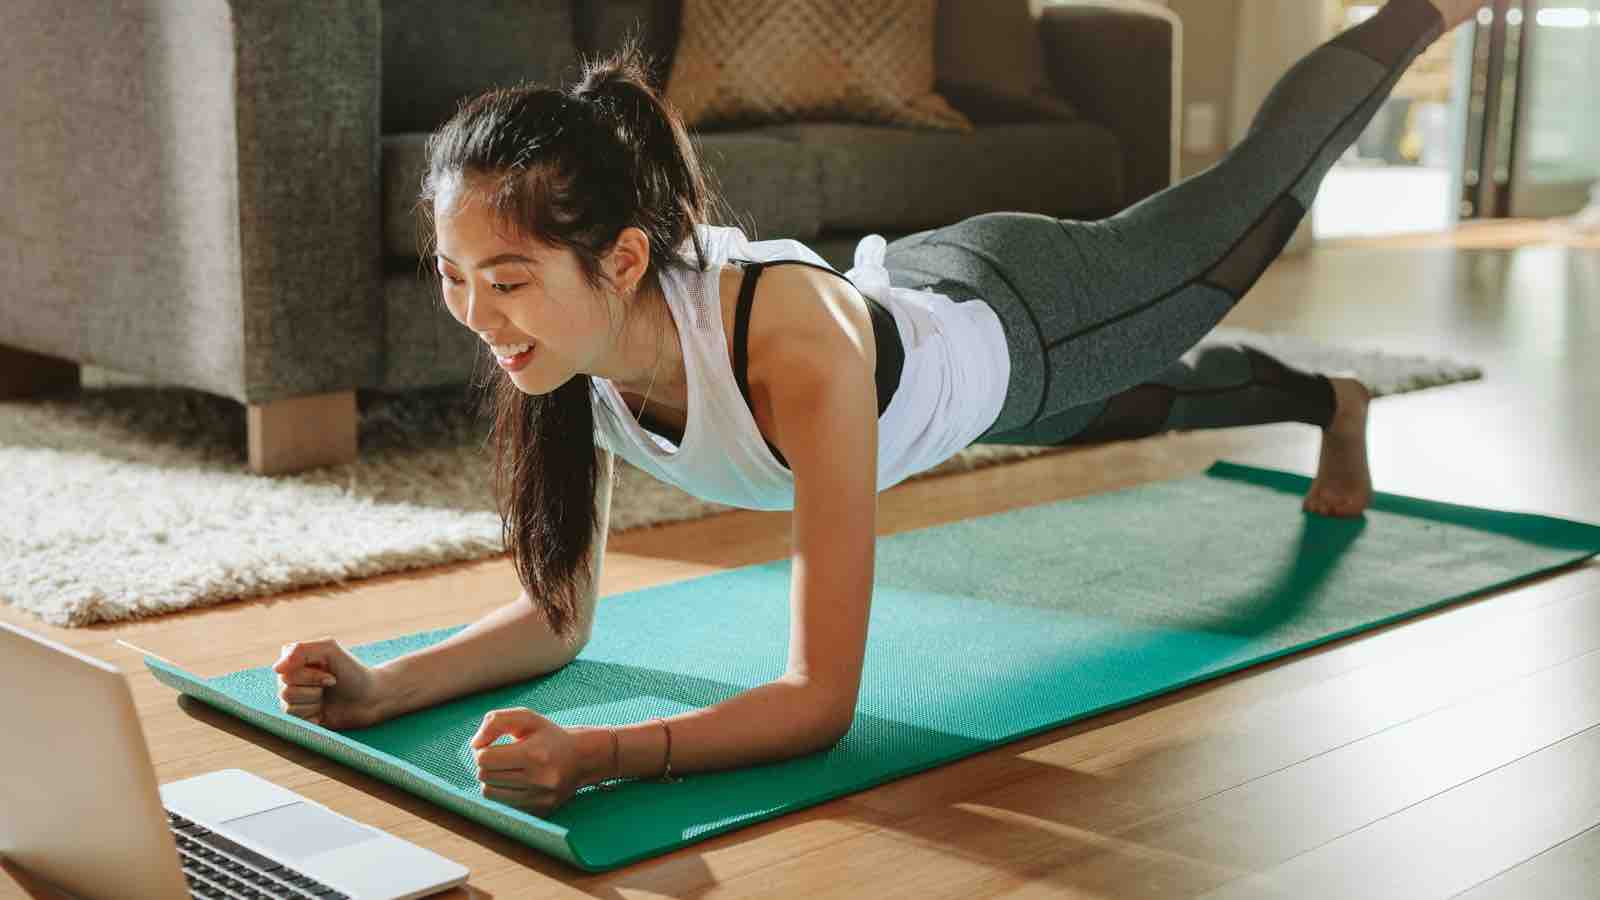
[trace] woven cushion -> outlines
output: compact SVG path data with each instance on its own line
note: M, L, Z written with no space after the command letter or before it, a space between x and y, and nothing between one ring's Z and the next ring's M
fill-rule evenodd
M971 133L973 123L933 91L936 0L683 0L680 33L666 92L689 126L700 128L794 121L847 121Z

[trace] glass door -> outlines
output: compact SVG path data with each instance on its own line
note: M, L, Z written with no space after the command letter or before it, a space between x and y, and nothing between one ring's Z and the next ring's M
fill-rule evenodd
M1340 157L1325 179L1312 206L1313 235L1318 239L1448 230L1462 213L1455 200L1461 195L1466 100L1465 73L1474 33L1470 21L1442 36L1412 62L1355 143ZM1382 0L1324 0L1330 37L1376 14Z
M1600 211L1600 96L1593 86L1600 85L1600 0L1485 0L1475 17L1447 34L1414 60L1361 136L1328 174L1312 210L1317 238L1447 230L1465 219L1566 217L1590 204ZM1374 14L1379 4L1370 0L1329 0L1330 28L1333 34Z
M1518 23L1525 37L1522 52L1518 111L1503 215L1520 218L1568 215L1584 207L1600 177L1600 113L1596 86L1600 84L1600 0L1526 0ZM1508 25L1518 9L1504 10Z

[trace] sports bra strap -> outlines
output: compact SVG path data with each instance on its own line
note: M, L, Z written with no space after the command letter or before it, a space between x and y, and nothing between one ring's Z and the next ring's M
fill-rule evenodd
M882 416L898 386L903 370L905 352L891 312L873 298L863 295L866 300L872 324L877 355L876 385L878 397L878 416ZM756 284L762 270L768 266L786 264L806 265L835 275L854 285L847 277L833 269L803 260L773 260L765 262L735 259L730 261L742 265L745 270L736 307L733 361L735 378L745 402L752 410L747 375L749 318ZM775 446L766 441L768 447L778 461L788 469L787 462Z

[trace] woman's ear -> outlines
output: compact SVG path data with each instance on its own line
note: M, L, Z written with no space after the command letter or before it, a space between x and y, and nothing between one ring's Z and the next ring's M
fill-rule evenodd
M634 293L647 272L650 260L650 247L648 238L641 228L630 226L620 232L609 254L612 266L611 277L618 286L626 286L622 293Z

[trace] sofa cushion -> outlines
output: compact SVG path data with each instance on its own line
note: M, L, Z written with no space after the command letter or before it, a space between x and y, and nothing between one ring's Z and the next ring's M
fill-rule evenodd
M713 215L713 224L739 225L752 240L783 238L804 240L818 234L823 226L823 211L821 155L816 147L760 129L717 132L694 132L692 138L711 186L720 193L734 217L728 222L720 215ZM898 129L878 128L880 132Z
M476 0L464 4L442 3L437 0L384 0L382 8L382 133L431 131L452 116L459 102L489 88L529 80L557 86L578 76L574 21L571 0Z
M676 46L680 11L679 0L608 0L608 2L576 2L577 44L582 53L593 56L615 51L629 34L639 34L643 47L657 62L657 89L664 88Z
M981 126L971 135L926 132L838 123L797 123L760 129L763 134L789 137L821 153L821 217L823 230L923 229L945 225L982 212L1003 210L1041 213L1059 217L1089 217L1109 214L1122 207L1124 151L1116 137L1102 126L1082 120L1021 123Z
M970 132L972 123L935 92L934 43L938 0L683 0L678 43L667 84L666 98L677 107L690 127L709 128L793 121L846 121Z
M936 90L975 123L1077 118L1076 108L1055 93L1047 75L1037 23L1030 11L1030 0L995 0L978 4L965 0L940 0L936 43Z
M384 264L383 326L384 342L381 385L389 391L449 384L466 384L471 381L475 363L493 364L479 355L485 353L482 343L474 333L455 320L444 303L439 277L425 261L413 258L409 260L389 259Z
M383 195L382 218L384 257L414 259L421 255L425 246L425 218L415 209L425 167L425 145L429 134L421 132L400 133L381 136L381 180Z
M789 237L802 240L817 234L821 229L820 156L815 147L785 137L745 131L693 134L691 138L713 190L719 190L732 212L731 220L719 210L712 218L714 224L739 225L751 236ZM425 249L427 221L415 207L424 171L427 133L417 132L382 136L383 236L385 257L415 260Z

